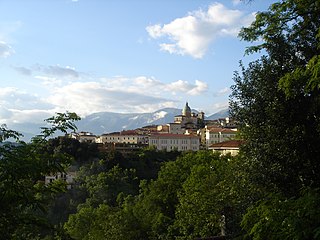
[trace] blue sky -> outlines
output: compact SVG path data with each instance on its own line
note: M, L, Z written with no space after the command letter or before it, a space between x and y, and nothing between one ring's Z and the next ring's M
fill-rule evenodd
M227 107L233 72L238 70L239 60L250 61L255 56L244 56L244 50L251 43L242 42L236 37L240 27L247 25L253 20L255 12L266 10L273 0L257 0L246 3L236 0L223 1L191 0L51 0L0 0L0 124L5 123L10 127L10 123L40 122L57 112L74 111L83 117L91 113L104 111L119 112L150 112L166 107L182 108L187 100L192 108L203 111L208 115Z

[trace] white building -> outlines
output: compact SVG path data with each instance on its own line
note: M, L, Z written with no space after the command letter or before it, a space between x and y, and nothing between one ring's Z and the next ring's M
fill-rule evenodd
M242 140L228 140L230 141L226 141L218 143L217 143L210 145L208 149L212 150L215 152L219 152L223 155L225 155L229 153L233 156L237 155L239 151L239 148L243 142Z
M49 184L56 180L61 180L65 181L67 185L67 189L71 189L74 182L74 180L76 176L76 172L75 171L63 173L61 172L54 174L56 175L45 176L45 184Z
M206 127L205 129L205 133L206 145L208 147L213 144L222 142L234 139L237 133L237 129L219 128L215 127L211 128Z
M174 150L183 151L187 151L189 150L194 151L198 151L200 147L200 137L196 135L173 134L168 133L170 134L155 134L150 136L149 139L149 146L154 146L159 150L163 150L170 151Z
M77 139L80 142L85 142L92 143L96 142L96 138L98 137L90 132L81 132L79 133L71 133L71 138Z
M132 130L126 130L128 131L117 132L106 134L104 134L97 138L96 142L105 144L106 143L114 143L133 144L148 144L148 136L139 134L136 131Z

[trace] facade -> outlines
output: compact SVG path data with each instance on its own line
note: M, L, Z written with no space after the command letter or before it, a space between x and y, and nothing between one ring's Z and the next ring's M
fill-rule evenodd
M81 132L79 133L71 133L71 138L77 139L80 142L85 142L92 143L96 142L96 138L97 136L89 132Z
M169 129L168 133L175 134L183 134L185 133L185 129L183 128L182 128L181 124L177 123L168 123L170 124L166 124L168 125L168 129Z
M163 124L165 125L158 125L157 128L157 132L162 133L169 133L169 128L168 124Z
M159 150L174 151L172 150L185 151L198 151L200 148L200 137L196 135L173 134L168 133L170 134L155 134L150 136L149 139L149 146L154 146Z
M127 131L117 132L106 134L104 134L97 138L97 143L104 143L102 144L111 143L132 144L148 144L148 136L139 134L135 131L133 130L129 130Z
M228 140L230 141L226 141L218 143L217 143L210 145L208 149L218 152L219 152L223 155L229 154L229 153L233 156L237 155L238 154L240 145L244 142L240 140Z
M206 127L205 129L205 133L206 145L208 147L213 144L218 143L219 143L233 139L234 139L237 133L237 129L219 128L215 127L211 128Z
M74 184L74 180L76 176L76 171L70 171L66 173L64 173L60 172L54 175L46 176L45 177L45 184L49 184L56 180L62 180L66 182L67 184L67 189L71 189L73 184Z

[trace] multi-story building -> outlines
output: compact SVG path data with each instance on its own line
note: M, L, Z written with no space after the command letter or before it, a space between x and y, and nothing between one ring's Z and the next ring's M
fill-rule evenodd
M188 101L182 111L182 115L178 115L174 117L174 123L179 124L180 124L181 128L188 129L196 129L201 128L204 122L204 113L202 112L198 113L191 112L191 108L189 107L188 103Z
M198 151L200 147L200 137L196 135L175 134L171 134L170 133L166 134L156 134L149 136L149 146L154 146L159 150L173 151L174 150L183 151L187 151L189 150L194 151Z
M79 142L83 142L94 143L96 140L97 136L90 132L82 132L78 133L71 133L71 138L77 139Z
M237 129L221 128L214 127L212 128L207 127L205 128L205 132L206 146L208 147L213 144L222 142L230 140L235 138L237 133Z
M208 149L212 150L216 152L220 152L223 155L225 155L229 153L233 156L237 155L239 151L239 148L243 142L242 140L228 140L230 141L226 141L213 144L208 147Z
M96 142L105 144L106 143L114 143L133 144L148 144L148 136L146 135L139 134L134 130L126 130L128 131L116 132L112 133L104 134L97 138Z

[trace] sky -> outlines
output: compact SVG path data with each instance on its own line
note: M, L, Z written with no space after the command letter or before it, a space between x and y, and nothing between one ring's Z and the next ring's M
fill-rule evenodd
M204 112L209 115L227 107L234 71L239 70L239 61L250 62L258 56L244 56L244 50L253 43L240 41L237 35L241 27L247 26L252 22L257 11L265 11L273 1L269 0L242 1L238 0L213 1L201 0L0 0L0 124L7 124L42 121L58 112L75 112L82 117L97 112L139 113L155 111L167 107L183 108L187 100L190 107Z

